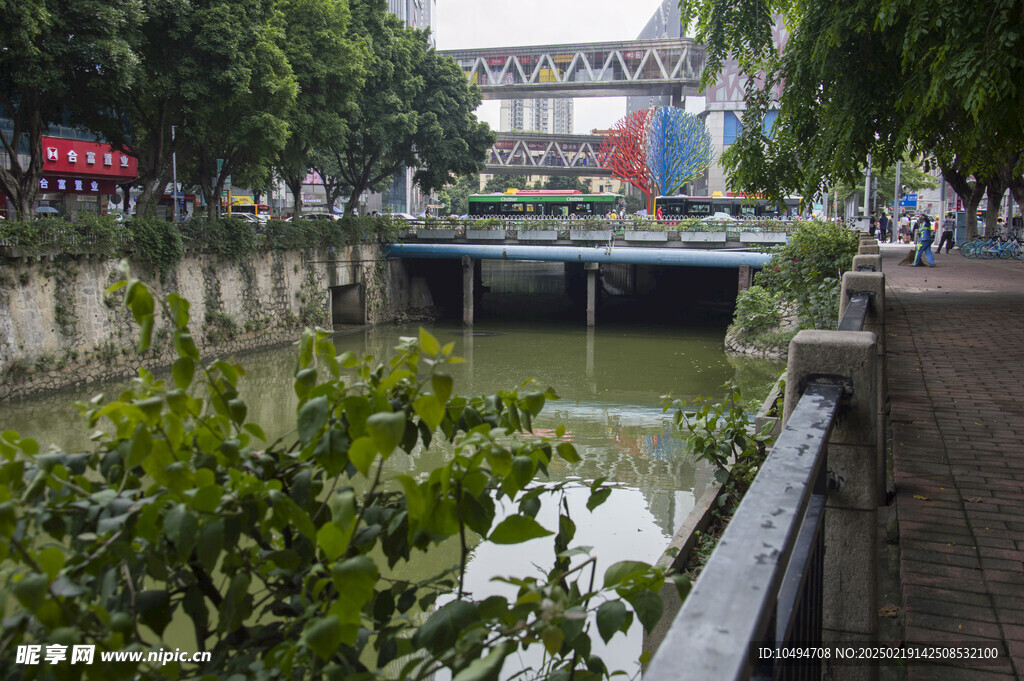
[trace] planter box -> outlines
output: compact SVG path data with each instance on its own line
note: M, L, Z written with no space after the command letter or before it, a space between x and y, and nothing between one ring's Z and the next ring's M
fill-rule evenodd
M437 240L444 239L454 239L456 235L456 229L418 229L417 233L418 239L433 239Z
M517 234L517 240L522 241L553 241L557 240L558 236L557 230L519 230Z
M466 229L466 238L469 240L504 240L506 237L506 233L504 229L487 230L485 229Z
M664 231L625 231L623 240L635 242L668 242L668 233Z
M787 242L788 235L784 232L758 232L740 231L740 243L763 243L782 244Z
M570 230L570 240L575 241L611 241L613 232L610 230Z
M679 234L680 241L685 242L726 243L726 234L724 231L720 232L698 232L680 231Z

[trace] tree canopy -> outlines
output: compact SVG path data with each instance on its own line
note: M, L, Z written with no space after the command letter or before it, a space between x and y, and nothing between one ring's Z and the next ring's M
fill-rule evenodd
M382 189L403 166L415 168L414 182L425 192L439 189L450 181L451 176L480 172L486 150L495 139L487 124L477 121L474 112L482 100L478 89L467 87L465 76L453 60L440 56L430 46L426 32L407 27L395 16L385 12L383 0L352 0L350 32L367 40L370 46L367 62L367 79L357 93L347 132L334 149L341 178L354 188L345 212L353 212L362 191Z
M1020 152L1024 147L1024 121L1005 112L1019 111L1024 103L1024 82L1018 77L1024 60L1024 14L1020 0L962 3L955 0L904 0L895 4L881 0L860 0L840 5L824 0L681 0L683 25L695 20L697 40L705 44L708 56L704 83L711 81L725 58L736 57L746 78L746 115L759 119L774 102L774 94L782 84L779 114L769 140L757 126L746 126L722 159L734 191L767 193L776 199L790 192L812 197L825 187L855 177L870 154L876 163L889 167L909 149L932 159L961 194L973 183L988 186L999 177L1003 186L1024 186Z
M439 191L437 196L438 200L445 208L448 214L461 215L468 213L468 196L480 192L479 185L479 176L475 175L460 176L456 181L447 185Z
M0 130L0 138L8 162L0 166L0 187L20 217L29 216L38 193L43 164L41 137L51 123L80 124L91 111L110 115L118 101L128 97L137 75L138 56L133 48L134 28L142 18L139 0L83 0L77 3L58 0L3 0L0 25L0 115L11 120L11 128Z
M520 189L531 189L532 185L529 181L529 176L520 174L503 174L499 175L495 175L486 182L484 188L484 192L489 193L501 193L511 188Z
M287 116L290 134L275 163L276 169L293 196L295 216L302 212L302 184L312 165L312 151L342 144L348 127L348 118L354 113L356 93L366 78L365 66L366 46L361 38L348 33L349 9L345 0L281 0L280 8L285 20L284 49L297 81L300 94Z
M549 177L544 183L542 188L546 190L575 190L584 193L590 193L590 187L581 178L573 176L562 176L556 175Z
M54 0L3 1L5 10L0 33L0 115L12 121L1 135L9 162L0 171L0 187L22 215L32 210L42 172L41 137L52 124L81 126L138 159L140 194L137 213L151 214L171 178L171 154L175 151L179 181L197 188L214 214L228 179L258 189L268 186L272 167L286 183L301 211L302 182L314 164L337 169L331 175L335 197L343 187L352 186L350 210L365 189L382 189L403 165L415 169L414 181L426 192L442 188L452 176L478 171L492 134L473 114L481 99L452 60L436 54L424 32L410 29L388 11L384 0L87 0L70 4Z

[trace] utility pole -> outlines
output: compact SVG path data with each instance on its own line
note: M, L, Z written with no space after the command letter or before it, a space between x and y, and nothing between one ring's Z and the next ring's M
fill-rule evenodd
M871 154L867 154L867 167L865 183L863 210L863 217L869 220L870 196L871 184L872 176L871 171L872 159Z
M898 160L896 165L894 199L893 216L898 219L899 207L899 203L901 192L901 160Z
M172 151L172 166L173 196L173 219L174 223L178 224L178 188L176 176L176 159L175 136L175 126L171 125Z

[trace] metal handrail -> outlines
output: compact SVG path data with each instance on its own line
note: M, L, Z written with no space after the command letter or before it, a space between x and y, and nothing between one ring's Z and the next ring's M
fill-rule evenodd
M749 679L821 679L821 659L797 660L759 659L754 647L776 649L787 644L813 646L822 642L824 563L824 518L828 485L827 451L830 434L842 401L850 397L851 384L840 377L810 380L781 433L706 564L699 579L676 616L643 678L647 681L675 681L685 679L716 681L737 681ZM850 293L839 331L861 331L874 302L869 293Z
M849 296L848 305L844 315L840 322L837 330L842 331L862 331L871 303L871 298L869 294L865 293L854 293Z
M778 607L779 601L794 603L793 582L802 582L803 567L793 560L802 544L799 540L819 536L827 442L844 391L841 385L816 384L809 386L799 401L772 450L719 541L692 592L688 595L644 677L646 681L672 681L685 679L728 680L749 678L755 673L748 646L760 641L775 646L777 631L784 633L791 629L792 614ZM778 623L780 613L786 621ZM790 589L780 595L785 585Z

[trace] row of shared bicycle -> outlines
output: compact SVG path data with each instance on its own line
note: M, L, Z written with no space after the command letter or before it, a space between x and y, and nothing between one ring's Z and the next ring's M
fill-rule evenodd
M973 241L968 241L960 244L960 253L968 258L992 259L996 258L1024 260L1024 245L1016 236L1012 237L999 236L997 237L983 238Z

